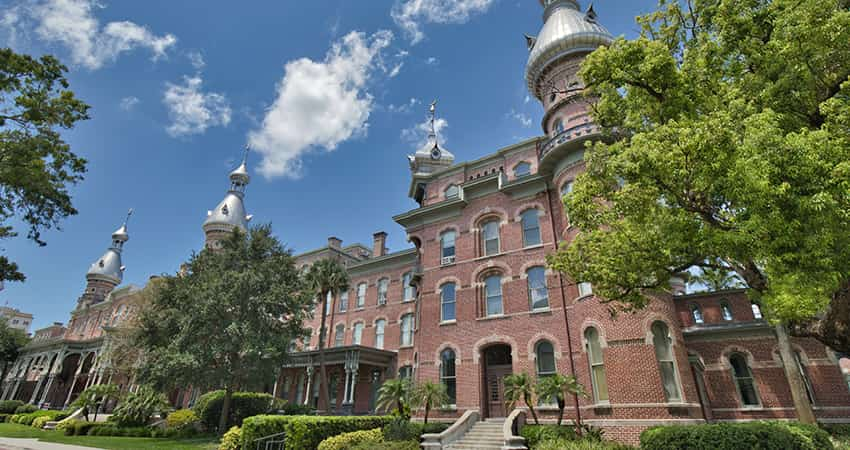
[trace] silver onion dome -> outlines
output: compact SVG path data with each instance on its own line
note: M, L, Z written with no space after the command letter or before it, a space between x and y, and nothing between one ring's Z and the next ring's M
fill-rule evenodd
M248 149L246 148L245 155L240 165L229 174L229 178L231 182L230 188L222 201L218 204L216 208L207 212L207 217L203 224L203 229L205 232L212 231L223 231L228 232L232 231L235 226L245 230L252 216L247 214L244 205L244 197L245 189L250 180L247 168L247 153Z
M119 285L122 281L125 268L122 264L121 255L124 243L129 240L129 236L127 227L127 223L133 211L132 208L128 213L127 218L121 226L121 227L112 233L112 244L99 259L92 264L87 273L87 279L104 279Z
M591 6L586 13L581 12L578 1L574 0L540 0L544 7L544 24L537 37L527 37L530 52L526 68L526 79L529 91L539 96L536 91L538 78L550 64L563 57L577 52L590 52L601 46L610 45L613 41L613 37L608 30L596 21L596 15Z

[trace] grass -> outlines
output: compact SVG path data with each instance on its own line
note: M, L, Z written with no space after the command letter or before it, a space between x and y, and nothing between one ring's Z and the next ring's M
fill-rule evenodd
M18 424L0 423L0 437L19 438L35 438L41 441L46 442L120 450L146 450L150 449L157 450L215 450L218 445L218 439L211 437L188 439L144 438L92 436L65 436L62 432L36 429L32 427Z

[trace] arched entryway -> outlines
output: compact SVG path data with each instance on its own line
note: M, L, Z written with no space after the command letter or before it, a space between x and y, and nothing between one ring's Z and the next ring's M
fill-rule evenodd
M504 378L512 373L512 362L511 349L510 345L500 343L492 345L482 349L480 361L481 361L482 382L483 390L482 409L484 417L505 417L508 412L506 409L504 398Z

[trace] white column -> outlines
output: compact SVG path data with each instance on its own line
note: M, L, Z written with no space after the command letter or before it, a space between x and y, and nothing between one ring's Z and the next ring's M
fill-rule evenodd
M355 399L355 395L357 380L357 374L358 374L356 370L352 370L351 375L351 383L350 396L349 403L354 403Z
M343 403L346 404L348 403L350 384L350 372L348 368L346 368L345 371L345 379L344 390Z
M313 368L311 367L307 367L307 382L306 389L304 397L303 405L309 405L309 401L312 394L312 390Z

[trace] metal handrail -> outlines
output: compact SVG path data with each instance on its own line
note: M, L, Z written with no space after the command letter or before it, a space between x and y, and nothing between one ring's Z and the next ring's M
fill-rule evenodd
M599 132L600 128L599 126L593 123L584 123L570 128L563 131L554 136L540 147L540 157L542 158L553 149L559 145L560 145L575 138ZM575 131L579 131L574 136L573 135Z
M255 450L283 450L285 447L285 432L284 432L274 434L255 439L256 440L252 441L256 443ZM265 445L261 447L261 446L265 440ZM274 439L279 437L281 439Z

